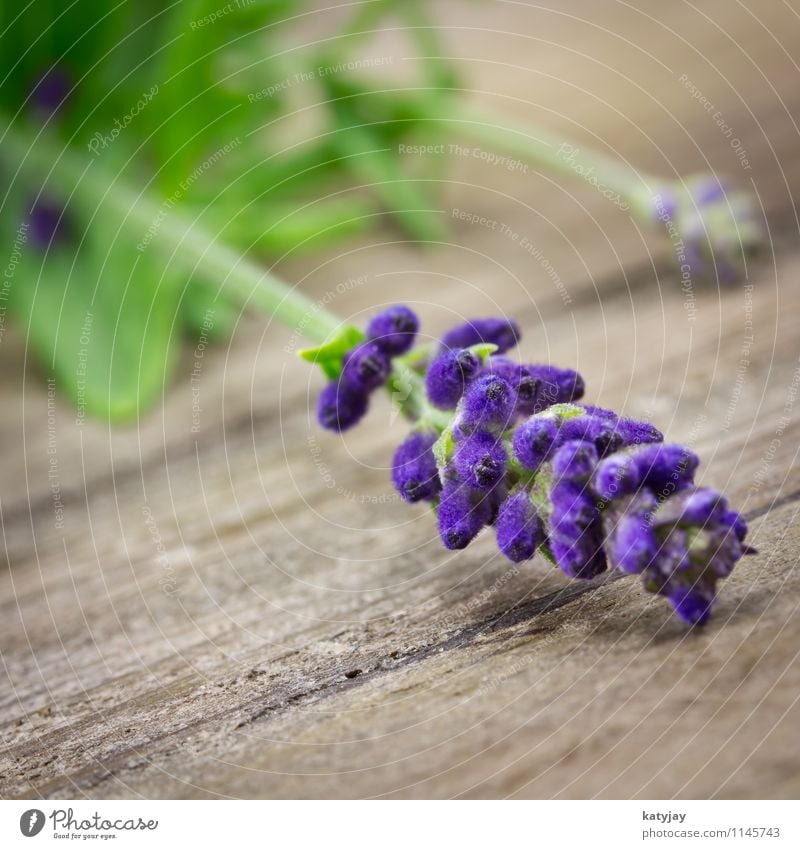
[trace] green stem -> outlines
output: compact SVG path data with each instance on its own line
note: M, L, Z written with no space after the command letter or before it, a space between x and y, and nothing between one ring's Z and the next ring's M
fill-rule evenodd
M144 193L133 192L120 179L118 173L108 172L90 153L83 154L67 144L60 144L46 134L0 114L0 160L14 179L30 180L32 196L46 179L45 189L57 194L62 201L77 201L91 210L102 207L119 215L129 228L139 228L143 238L148 234L153 235L145 250L158 249L168 262L177 262L190 274L200 268L209 279L219 280L223 293L244 305L255 305L291 329L318 343L328 341L343 325L338 318L282 280L218 241L216 236L185 216L167 200L160 204Z
M636 212L642 212L642 198L651 194L650 183L664 182L638 171L616 158L584 146L580 146L549 130L533 124L518 122L493 113L489 110L455 102L447 115L432 117L433 122L448 126L456 125L476 141L493 147L527 162L541 166L549 171L576 178L589 179L593 176L606 187L617 193L634 206Z
M439 434L451 424L452 414L433 407L427 399L423 377L413 366L413 361L407 357L398 357L393 360L392 371L388 386L392 402L406 418L425 428L435 429Z

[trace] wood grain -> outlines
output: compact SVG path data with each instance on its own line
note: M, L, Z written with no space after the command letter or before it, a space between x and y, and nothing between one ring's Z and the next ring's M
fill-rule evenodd
M321 382L289 350L291 332L245 317L230 344L206 351L202 363L200 432L192 429L191 348L161 407L135 427L111 431L96 422L82 425L59 399L50 408L42 374L26 363L19 335L3 338L0 503L6 567L0 572L1 724L0 795L7 797L797 797L800 765L795 745L800 687L797 545L800 348L797 331L800 255L793 202L800 184L798 145L800 11L795 3L570 3L443 4L438 13L453 55L463 58L475 102L547 124L662 174L716 168L755 188L769 218L771 247L752 270L752 289L693 289L692 318L660 235L641 231L588 186L504 171L472 157L453 158L436 204L452 225L450 243L422 251L387 231L326 256L282 259L280 271L343 316L363 317L378 304L401 299L416 305L434 336L457 316L504 312L518 316L524 329L522 356L578 366L587 379L589 399L651 420L703 456L702 480L723 488L750 519L758 556L747 559L724 584L716 617L703 632L689 632L629 578L572 584L540 560L512 569L485 535L462 554L441 550L429 512L397 503L386 469L402 428L382 401L359 430L341 440L319 432L308 409ZM562 288L537 260L499 232L454 220L453 208L474 210L530 238L553 267ZM746 147L753 170L744 172L721 129L678 80L683 73L700 86ZM374 49L403 59L409 48L397 31L382 33ZM64 526L57 528L49 473L55 455Z

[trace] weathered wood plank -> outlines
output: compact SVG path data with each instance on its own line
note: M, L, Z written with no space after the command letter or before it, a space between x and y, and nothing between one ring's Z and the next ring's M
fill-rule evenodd
M571 585L541 561L511 570L487 536L457 556L442 550L427 510L399 505L388 484L387 463L402 428L379 403L365 426L342 441L319 433L307 408L320 382L287 350L290 333L247 319L228 349L209 350L202 361L200 434L192 433L191 356L161 409L136 427L111 433L98 424L73 425L74 413L55 401L55 441L65 525L58 528L50 491L46 392L29 371L22 385L20 340L4 337L0 440L16 447L0 472L3 542L10 566L0 574L1 795L98 796L749 796L797 796L800 770L785 735L798 722L797 510L800 497L797 315L800 262L791 200L800 185L795 119L800 99L793 53L800 18L788 4L599 4L574 1L549 8L519 3L477 5L448 32L455 51L467 59L478 99L612 145L620 154L661 173L713 166L753 180L774 225L775 253L758 265L752 289L681 291L661 242L640 232L587 186L558 184L457 158L440 210L475 209L525 235L542 250L558 276L498 232L455 222L452 245L424 253L388 236L312 263L289 258L283 270L342 315L361 315L386 299L416 302L432 334L462 314L513 312L524 324L523 357L578 365L587 379L590 400L651 419L704 456L703 480L724 488L752 519L759 556L744 562L724 587L717 619L703 634L688 633L630 580ZM754 171L744 172L719 127L678 81L681 73L699 81L748 149ZM405 55L389 33L384 48Z

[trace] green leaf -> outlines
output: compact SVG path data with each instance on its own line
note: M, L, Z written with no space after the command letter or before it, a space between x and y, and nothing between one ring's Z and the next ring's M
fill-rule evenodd
M338 378L341 373L343 358L348 351L365 339L363 332L358 328L352 325L343 325L329 341L314 348L301 349L298 353L300 357L309 362L320 366L327 377L332 380Z
M54 378L57 391L67 394L79 411L115 422L130 420L158 399L169 379L175 362L177 300L175 278L166 278L157 261L139 254L131 260L126 246L104 250L94 239L111 233L97 222L78 253L56 248L45 256L30 244L11 287L11 303L46 374Z

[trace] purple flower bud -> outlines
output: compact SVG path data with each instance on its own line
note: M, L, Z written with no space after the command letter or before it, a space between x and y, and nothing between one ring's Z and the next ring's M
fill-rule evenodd
M645 446L634 455L644 484L654 491L666 495L691 485L699 460L688 448L675 444L654 444Z
M419 328L419 320L415 313L407 307L402 305L396 305L382 312L371 319L367 327L367 338L378 345L383 352L389 355L398 355L407 352L412 345Z
M46 71L35 85L31 97L31 102L34 109L40 112L45 119L53 115L59 111L66 101L71 89L71 81L67 73L62 69L54 67Z
M666 594L677 615L691 625L703 625L709 619L714 598L713 588L701 585L693 586L671 585Z
M554 455L553 464L553 472L557 478L567 480L587 480L593 473L598 463L597 451L591 443L580 441L570 441L563 444Z
M514 454L522 465L529 470L536 471L549 457L558 438L559 430L557 423L552 418L534 417L523 422L516 428L513 438L513 446Z
M39 197L34 203L31 209L28 221L31 233L31 242L40 250L45 251L53 244L65 241L68 237L68 223L67 215L62 206L44 197Z
M491 488L500 481L505 472L506 454L501 440L486 431L477 431L468 435L457 444L454 455L454 465L460 478L474 488L483 490Z
M536 412L541 381L528 371L528 367L515 362L506 357L493 355L488 360L486 364L486 371L504 379L509 383L516 394L516 412L521 415L531 415Z
M600 516L599 511L593 495L584 483L567 480L561 480L552 486L550 496L552 507L552 513L550 518L552 531L562 536L572 536L578 531L583 531L598 523Z
M744 518L736 511L730 510L725 513L720 522L723 527L732 529L739 542L743 542L748 532L748 527Z
M576 536L573 540L558 536L550 537L550 549L557 563L564 573L573 578L590 579L595 577L607 569L607 564L599 534L593 529Z
M435 359L430 366L426 375L426 390L429 400L433 405L442 409L451 409L455 407L462 396L467 385L478 372L481 364L477 355L467 349L459 349L446 352Z
M337 432L342 432L356 424L367 411L368 403L368 398L366 394L354 390L342 381L335 381L327 385L320 394L317 409L318 421L323 428Z
M386 354L376 342L365 342L358 345L347 353L344 359L342 381L355 391L362 393L369 393L383 384L388 377L390 370L390 361Z
M490 507L490 513L487 521L487 525L491 526L495 524L501 507L509 495L509 488L504 477L489 491L488 495Z
M695 525L702 527L711 522L721 520L727 511L727 500L718 491L708 488L698 488L691 492L684 502L681 523Z
M478 376L469 386L464 397L464 405L459 421L459 427L464 432L479 429L506 429L510 424L514 413L515 393L507 381L492 374Z
M448 549L463 549L471 542L488 521L491 515L490 499L486 494L472 488L457 479L448 479L444 485L437 513L439 532L443 542Z
M414 431L401 443L394 455L392 477L395 488L406 501L413 502L432 499L442 489L435 458L432 449L438 435L432 431Z
M659 546L652 529L644 514L636 512L628 512L622 516L613 532L611 548L611 558L614 565L622 571L630 574L642 572L653 563L657 555Z
M585 384L583 378L576 371L569 369L563 369L548 365L530 365L526 367L529 374L540 381L537 403L537 412L557 403L569 403L580 399L585 391Z
M652 425L646 422L641 422L628 418L623 418L618 421L617 429L622 438L625 445L630 446L663 442L663 434Z
M597 449L599 455L614 452L623 446L623 440L616 430L614 421L607 418L590 414L585 414L567 420L562 424L559 435L559 441L581 440L591 442Z
M615 454L601 461L596 469L593 480L593 488L603 501L607 501L636 492L641 483L641 478L638 465L633 457L623 454Z
M517 323L511 319L499 318L483 318L471 320L448 331L443 338L441 344L443 349L467 348L477 344L495 344L498 349L497 353L501 354L515 346L521 337L520 329Z
M532 503L529 492L525 489L520 489L509 496L501 505L496 524L497 544L503 554L514 562L520 562L532 558L544 539L542 523Z
M619 416L614 412L610 410L596 406L583 404L585 405L580 405L588 414L610 420L617 421L619 420Z

